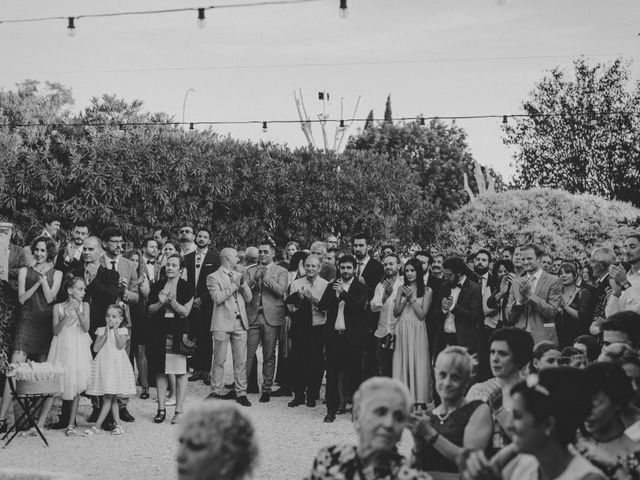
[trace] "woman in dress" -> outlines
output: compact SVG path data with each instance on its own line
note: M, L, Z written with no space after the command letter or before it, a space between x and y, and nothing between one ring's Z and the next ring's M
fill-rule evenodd
M21 306L18 315L11 359L11 363L17 363L24 362L29 358L42 362L46 360L49 349L53 336L52 318L53 314L53 304L60 288L63 273L53 269L53 261L57 253L56 243L50 238L42 236L35 239L31 245L31 251L35 262L34 266L22 267L18 272L18 299ZM4 389L2 401L0 407L0 432L6 428L6 415L11 403L11 392L7 382Z
M149 295L149 313L151 317L151 343L149 352L149 360L151 371L155 372L157 389L158 405L158 412L154 419L155 423L162 423L166 417L165 400L168 381L167 375L176 374L176 399L175 414L171 423L178 423L182 414L187 385L187 358L180 350L181 343L188 340L189 325L188 318L193 303L194 289L190 284L181 278L181 274L184 267L183 258L176 253L168 257L165 265L166 279L161 279L152 286Z
M561 264L559 272L559 278L562 285L562 298L559 306L556 320L556 324L560 345L561 347L570 346L578 336L587 334L592 321L593 314L592 299L591 291L587 288L578 286L578 272L574 263L570 262L565 262Z
M404 457L397 452L397 444L400 440L404 430L408 425L411 407L413 403L412 396L405 385L397 380L384 377L373 377L362 383L353 397L353 424L358 437L358 445L342 445L332 446L321 449L314 461L311 473L307 476L307 480L419 480L431 480L428 474L409 467Z
M492 418L488 405L480 400L467 401L464 396L471 379L473 360L465 348L457 346L448 346L438 355L435 365L435 378L436 390L442 402L430 415L419 412L413 414L409 425L414 439L414 467L429 472L458 472L457 458L466 450L471 449L485 450L491 442L492 430Z
M629 379L621 366L613 363L594 363L584 370L587 376L591 389L591 411L584 423L584 434L580 438L576 445L577 450L612 479L619 480L636 479L640 478L640 445L629 438L625 433L625 425L621 416L629 407L633 394L633 390Z
M575 439L577 431L589 412L590 404L588 381L584 371L570 367L560 367L544 370L538 375L534 374L518 384L510 391L513 398L513 418L510 428L513 438L513 444L497 454L489 461L483 451L476 451L466 455L463 479L471 480L605 480L605 476L587 460L574 452L569 446Z
M432 402L430 357L429 352L429 344L426 326L426 316L432 302L432 290L424 285L423 279L424 275L422 264L418 259L412 258L407 261L404 270L404 286L398 289L393 313L397 320L395 327L396 337L396 345L394 350L392 376L406 384L413 395L414 403L426 410L427 404Z
M502 259L496 262L493 269L492 282L489 286L491 294L487 300L487 307L491 309L495 309L499 310L499 320L496 328L500 328L507 318L506 310L511 286L507 275L514 272L514 266L511 261Z

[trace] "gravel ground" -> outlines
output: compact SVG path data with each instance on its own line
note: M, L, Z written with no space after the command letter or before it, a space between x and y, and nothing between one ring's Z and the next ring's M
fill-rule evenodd
M46 447L40 438L16 437L6 449L0 449L0 467L18 467L39 469L51 471L81 473L86 479L175 479L176 427L168 423L173 415L173 407L167 407L167 421L162 425L153 424L153 417L156 413L155 390L151 389L151 399L142 400L137 397L131 399L128 408L137 421L124 425L125 433L120 436L112 436L106 433L84 438L67 438L62 431L44 430L51 447ZM286 405L290 398L273 398L266 405L258 402L259 395L249 395L252 407L241 407L252 419L256 429L260 451L259 463L254 479L300 479L309 472L313 458L321 447L332 444L355 444L356 439L349 414L338 416L336 422L329 424L322 423L327 408L321 403L313 409L305 406L290 408ZM200 382L189 383L185 409L205 398L211 390ZM88 405L79 409L78 424L84 426L91 409ZM400 451L406 454L410 451L411 443L409 433L405 432ZM227 372L226 378L231 382L232 374Z

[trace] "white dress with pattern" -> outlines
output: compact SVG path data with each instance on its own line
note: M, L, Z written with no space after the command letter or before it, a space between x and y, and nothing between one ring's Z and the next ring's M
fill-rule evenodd
M87 394L98 396L108 394L126 397L136 394L136 389L133 369L128 357L125 349L118 349L116 345L115 336L113 329L108 329L107 340L96 356L92 364L91 375ZM119 328L118 331L121 336L129 337L127 328ZM104 334L106 327L99 327L96 331L96 336L99 337Z

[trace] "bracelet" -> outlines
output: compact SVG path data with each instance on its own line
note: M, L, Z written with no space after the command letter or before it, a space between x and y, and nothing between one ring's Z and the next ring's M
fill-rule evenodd
M427 441L426 445L429 447L433 447L437 441L440 436L440 432L437 432L431 439Z

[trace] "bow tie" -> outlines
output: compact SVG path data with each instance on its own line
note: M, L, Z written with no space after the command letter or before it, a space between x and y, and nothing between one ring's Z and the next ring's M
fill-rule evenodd
M463 283L459 283L455 285L454 286L455 289L456 287L462 289L463 285Z
M155 264L155 260L148 260L145 262L149 265L153 265Z

